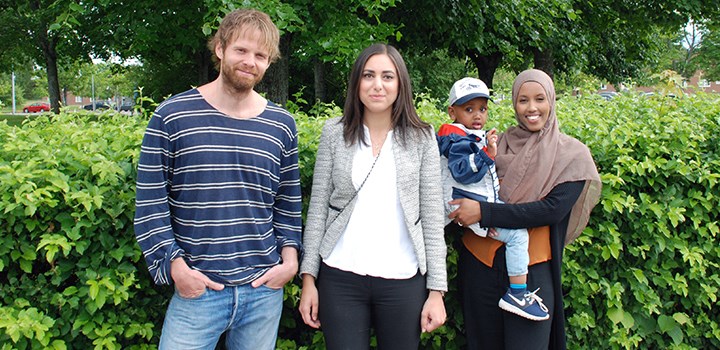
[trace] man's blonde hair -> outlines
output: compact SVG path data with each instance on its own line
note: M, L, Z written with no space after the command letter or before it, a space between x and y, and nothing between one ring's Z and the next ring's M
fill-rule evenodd
M222 20L216 33L208 42L208 47L213 54L212 58L216 68L219 69L219 59L215 53L215 48L219 45L224 51L230 41L235 39L239 36L255 30L259 31L261 45L268 50L269 57L269 62L273 63L280 57L279 42L279 30L266 13L252 9L237 9L227 14Z

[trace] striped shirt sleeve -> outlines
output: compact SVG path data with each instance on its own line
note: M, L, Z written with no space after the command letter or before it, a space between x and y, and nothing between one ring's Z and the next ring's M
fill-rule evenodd
M175 240L172 227L168 193L170 185L169 173L170 163L170 138L162 118L155 113L150 120L143 139L138 167L136 190L136 210L134 224L136 239L145 256L149 271L155 283L161 285L173 283L170 276L170 264L172 260L184 253Z
M293 119L290 119L288 132L292 134L287 144L281 158L279 184L273 208L273 226L277 241L279 251L288 246L296 248L299 254L302 253L301 236L301 213L302 207L299 166L298 165L298 138L296 126Z

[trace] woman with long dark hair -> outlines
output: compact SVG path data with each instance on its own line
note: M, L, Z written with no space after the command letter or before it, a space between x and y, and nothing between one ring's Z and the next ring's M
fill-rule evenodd
M371 328L376 336L379 349L418 349L421 331L432 331L444 323L446 316L442 296L447 289L446 266L446 247L443 234L443 210L439 155L432 127L420 119L415 111L409 74L402 58L396 49L389 45L374 44L363 51L355 62L350 76L343 117L328 120L324 126L317 154L310 203L304 235L305 250L300 269L303 285L299 309L305 323L314 328L322 328L328 349L369 349Z

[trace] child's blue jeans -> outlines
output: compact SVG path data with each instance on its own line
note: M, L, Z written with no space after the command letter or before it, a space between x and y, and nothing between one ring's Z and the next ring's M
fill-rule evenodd
M528 252L528 244L529 238L527 229L517 229L495 228L498 234L497 236L491 238L504 242L506 246L506 259L507 271L509 276L515 276L526 275L528 272L529 257Z

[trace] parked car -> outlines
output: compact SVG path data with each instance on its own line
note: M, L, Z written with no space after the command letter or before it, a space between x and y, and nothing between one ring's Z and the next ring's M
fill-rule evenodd
M121 104L123 105L116 106L116 110L120 111L121 112L132 112L134 108L134 105L132 104Z
M110 105L104 102L96 101L94 105L96 106L93 109L93 103L88 104L84 106L83 105L83 109L91 111L94 110L105 110L110 108Z
M618 93L613 91L603 91L605 92L600 92L599 95L608 101L611 100L618 95Z
M32 113L45 112L50 111L50 105L47 103L41 102L37 102L39 103L33 103L28 105L23 108L23 112L26 113Z

